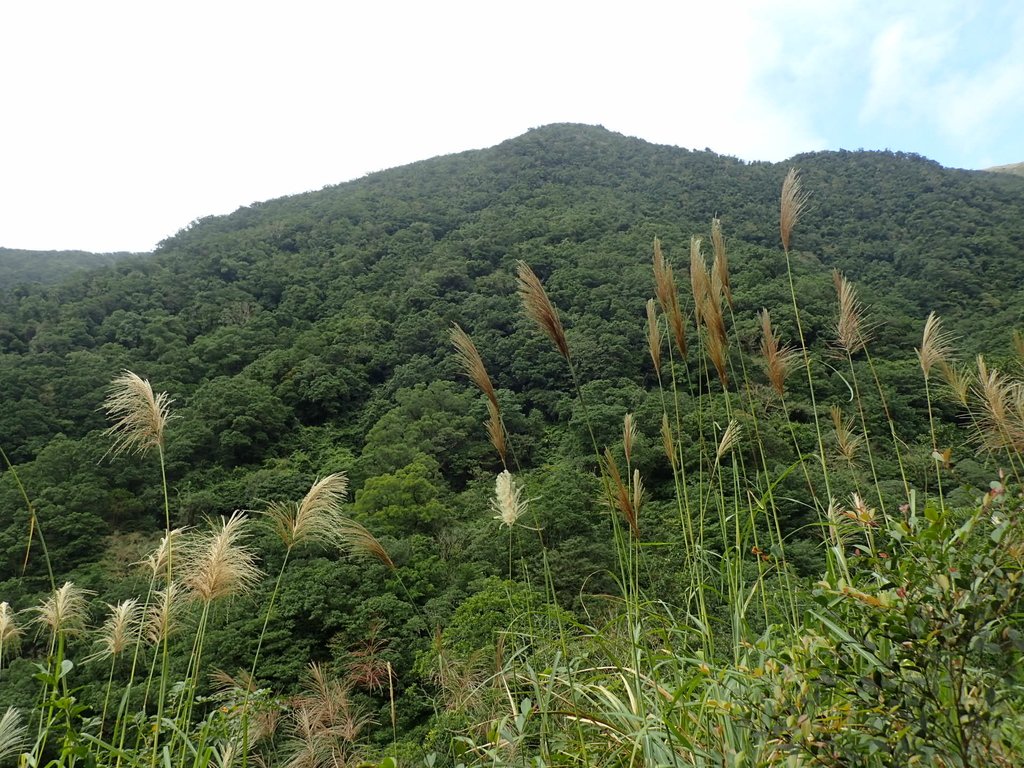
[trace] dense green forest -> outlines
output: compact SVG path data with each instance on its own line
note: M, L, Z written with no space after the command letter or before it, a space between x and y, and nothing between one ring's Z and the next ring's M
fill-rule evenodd
M112 253L95 253L83 251L37 251L6 248L0 247L0 293L9 292L25 284L61 282L70 275L81 271L109 265L121 260L134 256L126 252Z
M991 724L1021 704L1019 593L1019 500L1010 485L1021 465L1018 436L983 441L989 422L922 372L922 331L934 311L962 361L985 355L973 380L1020 373L1024 314L1024 177L946 169L918 155L884 152L811 152L774 165L655 145L588 126L554 124L484 150L442 157L197 221L161 243L155 252L64 277L19 271L16 289L0 292L0 445L8 459L0 479L0 598L27 623L15 653L0 624L0 707L42 707L50 737L29 752L75 765L74 744L106 744L108 760L136 764L113 748L132 718L152 718L174 764L223 764L324 765L390 758L403 764L697 764L904 765L913 756L945 765L1012 764L1016 732L993 736ZM245 523L252 570L237 595L194 599L180 632L164 634L137 656L154 690L131 689L136 661L98 652L91 635L66 631L31 607L73 581L83 624L101 626L108 606L138 597L140 616L156 606L161 571L137 567L173 528L189 528L181 568L208 537ZM971 649L951 662L936 645L945 592L920 581L929 568L997 568L1000 578L972 584L960 634ZM158 438L123 451L123 432L109 433L119 387L145 393L132 371L169 398ZM892 674L901 665L948 670L970 713L950 729L892 726L943 710L942 700ZM661 694L640 667L707 682L697 695L704 738L654 711ZM239 735L232 713L252 706L282 721L278 737L244 733L242 756L222 753ZM799 224L780 239L780 189L791 167L800 171ZM864 719L844 729L834 725L849 713L807 681L842 691L841 678L863 699ZM920 614L880 615L890 591L921 582ZM335 534L305 538L293 524L305 508L330 508ZM732 740L745 695L780 707ZM312 726L317 695L345 710L345 725ZM792 374L787 385L773 385L772 338ZM971 380L941 347L949 388ZM621 723L586 715L613 699L622 703ZM845 669L819 665L839 648L853 655ZM328 757L299 759L316 735ZM739 693L739 670L760 669L757 679ZM584 684L589 669L625 671ZM670 299L665 265L674 269L678 301ZM473 340L452 346L453 323Z

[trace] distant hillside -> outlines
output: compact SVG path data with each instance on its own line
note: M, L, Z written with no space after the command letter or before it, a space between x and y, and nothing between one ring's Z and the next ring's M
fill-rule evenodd
M114 253L95 253L83 251L39 251L4 248L0 247L0 292L23 283L52 283L62 281L75 272L108 265L134 255L126 252Z
M990 172L1004 173L1016 175L1020 176L1024 176L1024 162L997 166L984 169Z

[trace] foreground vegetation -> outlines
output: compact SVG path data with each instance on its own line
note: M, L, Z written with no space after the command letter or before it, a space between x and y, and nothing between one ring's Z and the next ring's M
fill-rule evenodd
M779 276L789 295L756 314L744 289L763 298L765 285L733 280L721 225L713 221L706 247L690 242L687 287L681 291L661 243L654 243L654 300L622 311L653 282L630 271L605 310L613 329L636 323L621 339L577 313L569 326L530 266L516 267L524 321L502 320L517 341L515 351L486 323L485 362L467 333L454 327L455 357L480 396L438 382L397 393L395 410L377 415L358 457L331 441L333 421L297 431L295 453L270 459L241 477L207 471L218 500L234 489L246 513L224 511L195 471L182 483L188 457L215 456L229 463L258 448L277 404L261 388L222 383L180 409L127 371L106 390L107 435L50 444L30 463L12 462L2 480L20 499L5 544L11 563L0 632L0 699L15 706L0 728L7 759L38 765L333 765L394 761L400 764L903 765L1013 765L1021 762L1020 573L1024 551L1019 474L1024 411L1018 361L1008 354L961 366L936 314L915 328L917 356L898 344L901 317L876 328L850 280L835 274L836 301L825 302L795 244L805 200L793 175L783 190L781 241L761 273ZM103 559L89 559L55 510L59 493L83 492L84 466L123 482L121 527ZM285 365L289 387L335 385L343 371L330 367L304 378ZM162 534L126 525L139 511L158 512ZM302 401L315 410L339 401L337 388ZM527 396L494 383L530 380ZM31 589L49 582L49 595L32 602ZM344 469L359 490L349 506Z

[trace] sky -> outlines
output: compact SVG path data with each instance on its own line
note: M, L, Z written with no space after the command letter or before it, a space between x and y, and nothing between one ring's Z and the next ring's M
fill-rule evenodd
M657 143L718 152L748 160L781 161L806 150L888 149L922 154L950 167L975 169L1024 161L1024 2L1017 0L749 0L604 2L600 0L352 1L36 0L0 3L0 248L147 251L197 218L229 212L253 202L313 190L437 155L484 148L552 122L584 122Z

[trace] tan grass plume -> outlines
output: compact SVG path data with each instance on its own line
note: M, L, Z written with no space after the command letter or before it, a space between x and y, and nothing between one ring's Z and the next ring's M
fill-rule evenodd
M863 321L863 309L858 298L855 286L837 269L833 269L832 274L838 298L839 311L836 329L836 342L838 347L850 355L856 354L865 347L869 339L870 333Z
M263 512L271 521L285 546L290 550L296 545L308 539L321 543L330 542L341 516L341 506L345 499L348 487L348 481L345 473L337 472L316 480L300 502L272 502Z
M960 366L953 362L939 361L938 367L948 392L957 403L966 408L969 402L970 393L975 379L973 373L968 366Z
M184 610L189 600L189 596L186 590L176 582L170 582L167 586L155 592L153 598L146 611L143 630L147 640L154 645L159 644L182 628L182 621Z
M1019 362L1024 363L1024 334L1018 329L1014 329L1012 333L1012 342L1014 350Z
M732 418L723 432L716 452L716 460L720 461L728 453L738 444L742 434L742 426L734 419Z
M564 329L557 311L551 302L540 280L528 265L523 260L517 263L518 290L526 315L537 324L542 331L555 345L559 352L566 360L570 360L570 352Z
M507 447L504 427L499 410L497 405L488 400L487 403L489 418L484 424L490 441L498 454L503 466L507 466L506 455L507 457Z
M710 277L705 259L701 249L701 238L692 237L690 251L690 275L691 289L694 302L695 323L699 332L701 325L707 326L708 324L705 314L710 303L712 290Z
M491 503L492 511L496 512L495 519L500 520L503 525L511 528L526 511L527 507L527 501L521 498L522 488L507 469L498 474L495 483L495 491Z
M981 412L975 418L978 439L990 450L1005 449L1016 451L1024 449L1024 382L1010 378L999 371L988 367L982 355L977 356L977 374L972 393L981 401Z
M27 727L23 724L20 712L13 707L8 707L0 719L0 761L5 761L18 755L28 746L29 736Z
M795 168L791 168L783 181L780 204L780 232L783 248L788 253L790 246L792 232L801 216L807 207L809 196L802 190L799 175Z
M157 547L138 564L149 570L154 578L166 574L168 561L176 550L178 541L187 529L179 527L171 530L162 537Z
M390 570L395 571L396 566L386 549L376 537L361 524L346 517L335 532L334 536L337 546L355 556L377 560Z
M12 610L8 602L4 601L0 603L0 669L2 669L3 662L12 653L18 650L23 632L17 622L16 612Z
M762 333L761 344L761 352L767 375L772 387L780 396L784 395L785 381L792 370L799 356L796 350L787 345L782 345L772 326L769 310L764 307L758 315Z
M713 252L713 262L712 271L715 275L730 308L734 308L734 302L730 284L728 258L720 221L717 217L712 220L711 229L711 236Z
M129 647L133 647L142 629L142 606L137 598L130 598L113 605L108 603L108 616L98 633L97 638L99 649L89 657L89 660L103 659L117 656Z
M262 575L256 564L256 554L243 544L247 534L248 519L241 511L236 511L228 518L221 517L211 530L197 534L185 549L183 569L183 582L200 602L208 603L224 597L248 593L256 584Z
M149 382L130 371L126 370L112 381L110 391L103 406L108 418L113 424L104 432L114 440L111 450L115 456L124 453L144 453L153 447L161 448L164 444L164 432L170 416L169 406L172 402L166 392L155 396Z
M627 464L631 464L633 447L636 442L637 436L637 428L635 420L631 412L624 415L623 426L623 440L624 452Z
M654 242L654 253L653 268L655 280L655 290L658 301L667 319L672 336L681 357L685 359L688 347L686 338L685 325L682 315L677 288L672 267L665 258L663 254L660 241L656 238ZM658 359L660 364L660 332L659 330ZM649 329L651 335L650 325L651 311L649 308L648 313Z
M674 438L667 413L663 412L662 416L661 433L663 450L673 469L675 469L677 461Z
M634 500L638 501L642 500L642 486L640 490L640 495L635 498L623 481L618 465L611 451L607 447L604 452L604 462L606 472L611 483L612 503L613 507L618 509L626 520L633 534L639 538L640 534L638 524L638 507L634 505Z
M833 404L830 408L830 414L837 443L838 451L841 458L851 464L855 461L857 453L863 442L863 436L858 434L854 430L854 421L852 417L844 418L840 407Z
M662 355L662 339L661 330L656 313L656 303L654 299L649 299L646 304L647 322L647 332L648 350L655 370L660 375Z
M33 622L47 628L53 636L59 633L68 634L76 634L84 632L88 609L88 598L93 592L78 587L69 581L54 591L39 605L31 609L37 615Z
M471 338L457 323L453 323L450 333L451 340L458 353L459 364L465 374L485 395L494 408L499 408L495 390L480 354Z
M954 340L952 334L943 330L940 317L933 311L928 314L923 330L921 345L916 351L925 380L929 379L932 367L950 362L952 358Z

